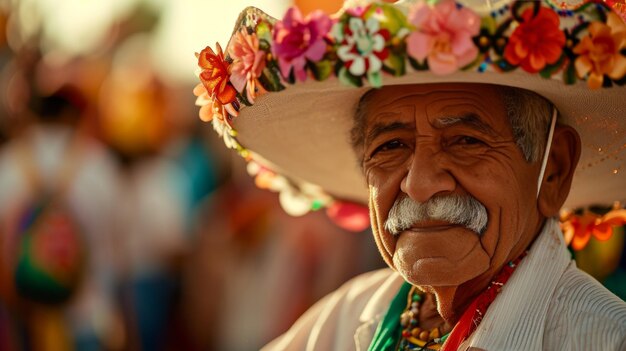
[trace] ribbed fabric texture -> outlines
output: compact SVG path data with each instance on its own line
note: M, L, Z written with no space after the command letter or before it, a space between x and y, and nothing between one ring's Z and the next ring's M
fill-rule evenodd
M593 278L576 268L575 264L566 248L556 220L549 220L542 233L533 245L528 256L520 265L502 292L490 307L480 326L464 347L472 346L486 350L626 350L626 304L607 290Z

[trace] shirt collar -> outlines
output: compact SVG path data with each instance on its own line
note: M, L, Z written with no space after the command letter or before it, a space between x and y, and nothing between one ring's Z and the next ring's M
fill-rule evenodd
M513 342L519 345L519 340L514 340L517 335L533 335L537 337L528 338L526 349L542 349L542 332L550 299L557 285L558 280L567 267L571 260L571 256L567 250L557 219L548 219L526 257L520 264L499 295L490 306L480 325L467 342L461 346L490 350L506 349ZM404 281L399 274L394 273L387 279L370 299L366 305L360 317L360 322L368 324L379 320L386 311L391 301ZM371 340L372 331L362 328L357 334L368 334L368 338L358 338ZM528 328L532 334L512 333L512 331L521 331ZM363 347L367 347L367 343L363 343Z
M548 219L526 258L522 261L495 301L491 305L480 325L473 334L467 346L488 350L507 349L513 344L517 345L524 344L523 349L541 349L543 341L543 331L548 308L559 279L571 261L571 256L566 247L563 236L556 219ZM519 335L532 335L524 340L517 340Z
M371 297L363 310L359 319L363 323L374 320L380 319L382 315L386 312L389 306L389 303L398 292L404 281L402 277L398 273L394 272L383 283Z

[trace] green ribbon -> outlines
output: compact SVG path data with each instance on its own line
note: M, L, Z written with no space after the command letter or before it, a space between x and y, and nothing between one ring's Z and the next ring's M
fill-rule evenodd
M401 338L402 328L400 324L400 316L406 307L408 295L412 286L408 283L404 282L397 294L393 299L387 312L378 327L371 343L367 351L391 351L395 350L400 339Z

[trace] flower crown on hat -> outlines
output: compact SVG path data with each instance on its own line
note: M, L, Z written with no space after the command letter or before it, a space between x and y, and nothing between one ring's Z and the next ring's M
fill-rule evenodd
M335 214L347 213L346 225L356 228L368 226L367 213L354 206L334 199L317 186L293 182L262 165L255 154L239 144L232 122L242 108L253 105L257 97L268 92L277 92L308 80L322 81L336 78L345 85L382 87L385 76L402 76L415 71L425 71L445 75L458 71L490 72L503 73L518 70L570 84L584 80L590 90L626 84L626 25L621 17L609 8L610 1L584 1L573 9L557 3L533 1L515 1L482 17L473 10L451 0L437 1L420 1L410 6L408 15L395 5L374 2L356 6L346 6L338 16L329 16L318 10L304 17L296 7L290 8L281 20L275 20L254 8L248 8L242 14L225 53L218 43L215 51L208 46L197 55L201 82L194 89L202 120L211 122L228 147L235 149L248 161L248 171L254 176L257 186L279 192L281 203L288 213L296 215L323 208Z

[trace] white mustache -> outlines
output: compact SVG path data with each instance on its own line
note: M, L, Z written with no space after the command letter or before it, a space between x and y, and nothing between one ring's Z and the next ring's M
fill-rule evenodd
M485 231L488 223L488 215L485 206L473 197L468 195L447 195L434 197L423 203L416 202L406 195L401 195L394 203L385 222L385 229L393 235L397 235L402 232L412 227L417 223L429 220L444 221L454 225L461 225L474 232L480 235Z

